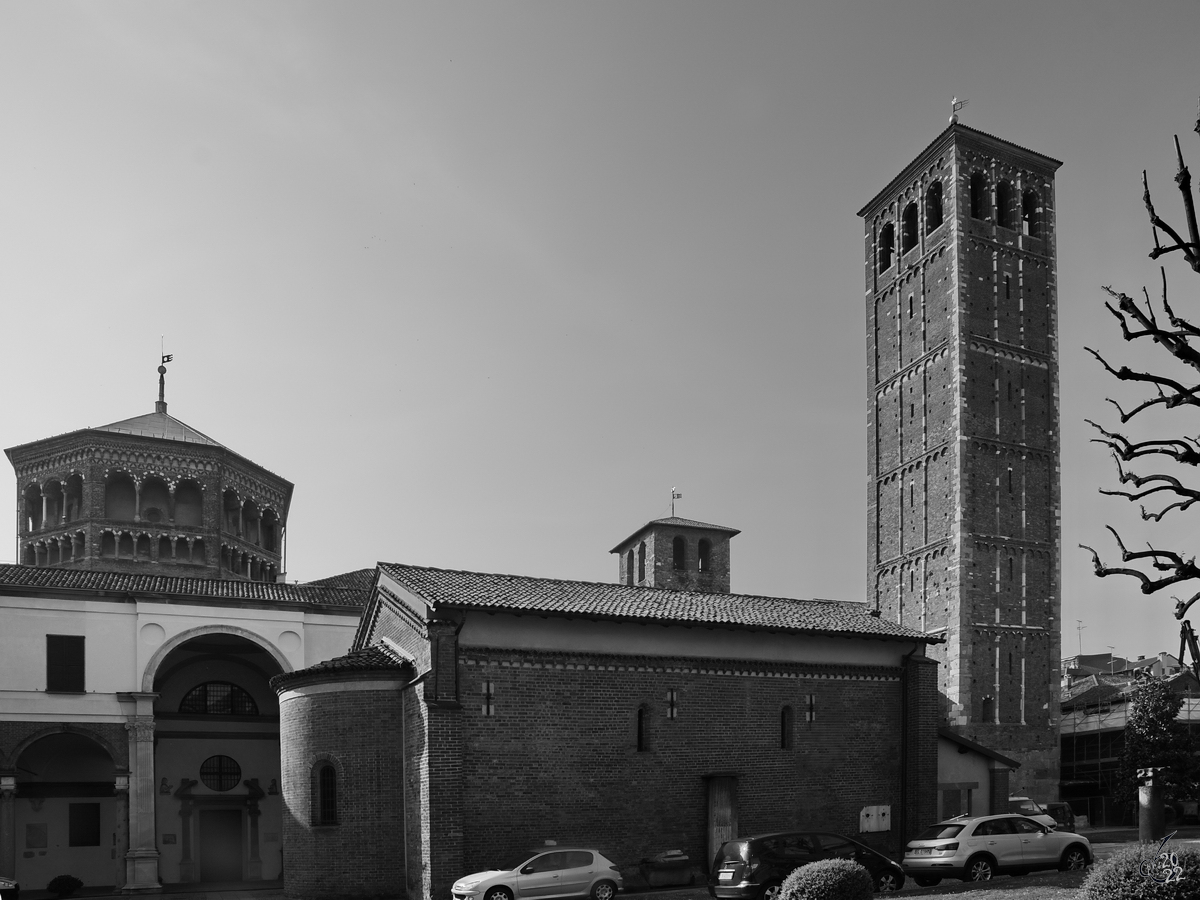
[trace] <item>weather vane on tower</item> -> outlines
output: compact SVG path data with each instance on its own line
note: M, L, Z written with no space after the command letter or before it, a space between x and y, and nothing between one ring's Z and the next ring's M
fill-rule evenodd
M969 101L964 99L960 101L956 96L952 100L952 115L949 120L950 124L957 124L959 121L958 111L965 107Z
M165 383L166 363L173 361L173 355L168 355L162 352L163 347L160 335L160 364L158 368L159 378L159 396L156 406L156 412L162 413L166 413L167 409L167 405L165 401Z

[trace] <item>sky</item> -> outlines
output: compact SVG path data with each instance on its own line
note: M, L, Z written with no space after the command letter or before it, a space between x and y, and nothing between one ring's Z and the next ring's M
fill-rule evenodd
M1173 515L1148 533L1134 506L1096 491L1116 486L1113 466L1083 420L1117 425L1107 398L1133 396L1105 377L1084 346L1133 365L1155 357L1121 341L1100 286L1135 292L1159 279L1140 196L1145 168L1161 214L1182 223L1172 179L1174 133L1200 174L1194 54L1200 4L1181 2L697 2L16 2L0 1L0 384L5 385L0 448L153 411L160 347L172 355L165 392L171 414L296 484L286 535L288 580L310 580L386 562L615 582L618 560L607 551L647 520L669 514L671 488L683 493L676 514L742 529L732 545L735 592L858 600L866 598L866 359L861 207L946 127L953 97L969 99L961 121L1064 162L1057 176L1062 445L1063 653L1151 654L1179 649L1169 592L1144 598L1128 578L1095 579L1083 542L1113 558L1106 522L1128 537L1189 550L1200 536L1198 514ZM1177 307L1194 310L1200 284L1179 261L1166 261ZM1181 409L1145 432L1197 434L1197 413ZM15 560L15 515L0 522L0 561Z

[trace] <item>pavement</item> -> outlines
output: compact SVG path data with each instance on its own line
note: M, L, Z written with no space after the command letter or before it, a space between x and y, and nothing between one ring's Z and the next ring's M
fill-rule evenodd
M161 890L129 895L110 889L84 888L72 895L72 900L105 897L143 897L149 900L283 900L283 885L281 881L270 882L218 884L171 884L162 886ZM1079 833L1087 838L1091 844L1096 862L1103 862L1125 847L1138 842L1138 829L1134 827L1083 828ZM650 900L708 900L707 885L699 882L690 886L654 888L636 886L621 892L620 896ZM1185 845L1200 848L1200 826L1191 825L1167 830L1171 845ZM50 900L56 896L45 890L21 890L21 900Z

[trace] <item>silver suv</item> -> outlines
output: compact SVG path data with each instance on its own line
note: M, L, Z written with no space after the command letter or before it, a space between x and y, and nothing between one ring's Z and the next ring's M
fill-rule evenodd
M1076 870L1087 867L1092 861L1091 847L1087 838L1068 832L1054 830L1025 816L1007 814L977 817L961 816L944 821L928 828L914 840L908 842L902 864L904 872L922 886L934 886L944 877L975 881L985 881L1000 873L1021 873L1042 869Z

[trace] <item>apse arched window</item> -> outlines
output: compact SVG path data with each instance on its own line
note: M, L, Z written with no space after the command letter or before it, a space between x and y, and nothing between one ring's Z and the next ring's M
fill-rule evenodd
M634 584L634 568L635 564L634 559L634 552L632 548L627 551L626 558L626 578L627 584L632 585Z
M880 232L878 243L878 272L881 274L891 268L895 244L894 224L888 223Z
M639 544L638 550L637 569L637 577L639 583L644 581L646 576L646 569L645 565L646 557L646 546L644 541Z
M969 190L970 216L977 219L986 219L988 206L987 189L987 183L986 176L981 171L976 171L971 174Z
M686 540L681 536L676 536L673 540L672 544L673 558L673 568L676 570L682 570L686 568Z
M645 707L639 707L636 714L636 751L643 752L647 750L648 743L647 726L647 717Z
M1041 233L1040 210L1040 199L1035 191L1031 189L1024 192L1022 199L1022 221L1024 233L1032 237L1039 237Z
M996 187L996 225L1008 228L1013 228L1012 213L1012 187L1008 181L1000 181Z
M943 222L942 185L940 181L934 181L929 187L925 196L925 203L926 235L940 226Z
M185 714L214 715L257 716L259 711L253 697L241 687L230 683L213 681L198 685L186 694L178 711Z
M794 746L794 712L792 707L789 705L782 708L780 716L780 750L791 750Z
M711 542L707 539L700 539L698 546L698 570L702 573L709 572L711 567Z
M902 220L902 254L906 254L916 247L918 242L918 211L916 202L910 202L904 209Z
M328 761L322 761L317 764L313 772L312 825L325 826L338 824L337 799L338 792L337 771L334 765Z

